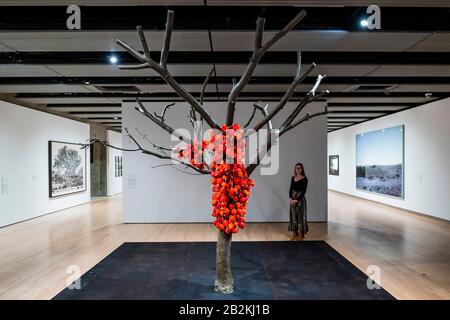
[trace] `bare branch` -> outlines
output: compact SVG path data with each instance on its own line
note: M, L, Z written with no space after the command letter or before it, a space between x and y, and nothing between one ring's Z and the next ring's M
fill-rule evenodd
M147 110L140 100L136 97L136 101L138 105L135 109L140 112L147 117L164 130L168 132L169 134L173 134L175 136L179 139L187 143L192 143L192 142L189 138L184 136L180 134L175 130L171 127L153 115L149 112Z
M265 19L261 17L257 17L255 37L254 50L256 51L260 49L262 45L262 40L264 29Z
M253 106L254 106L253 111L249 119L245 125L244 124L244 128L247 128L253 119L255 115L257 108L255 107L255 103Z
M318 116L324 115L330 113L327 106L326 105L324 111L311 114L310 111L301 118L295 122L294 122L287 127L282 131L280 131L280 136L286 132L293 129L302 123L311 119Z
M283 135L283 134L292 129L296 127L302 123L311 119L318 116L324 115L331 112L325 106L325 110L321 112L319 112L312 114L308 112L307 114L287 128L283 131L280 131L278 135L277 139ZM260 163L259 159L263 159L265 156L270 150L272 146L272 142L270 138L270 133L267 137L267 141L264 147L263 146L263 150L265 150L264 154L259 157L257 163L254 163L247 166L246 170L248 175L250 176L254 171ZM258 157L259 155L259 149L258 151Z
M254 117L257 109L258 110L261 111L264 117L267 117L268 113L267 108L268 110L268 104L267 104L263 107L258 104L263 103L260 101L258 102L253 104L254 110L253 108L253 112L250 118L247 122L244 127L245 128L250 124ZM267 124L267 129L270 130L274 127L272 127L272 123L270 120Z
M283 123L280 127L280 131L282 131L293 122L298 115L308 103L312 102L321 98L330 92L327 90L315 96L312 95L311 91L304 97L294 110L289 116Z
M184 170L181 170L173 166L180 165L178 164L159 164L161 165L156 165L151 167L152 169L155 168L169 166L178 171L185 174L196 175L201 175L208 174L208 172L197 173L189 172L185 171L190 168L192 167L186 166Z
M166 31L164 45L161 52L161 60L159 64L152 60L148 53L142 54L138 51L119 39L117 39L117 43L127 51L134 57L142 63L135 66L120 66L121 69L135 69L150 68L157 72L176 93L187 102L202 116L211 128L220 129L220 126L193 96L178 83L169 72L167 68L167 59L170 47L170 39L173 27L173 11L169 10L167 16ZM148 51L148 46L143 33L142 29L138 27L138 31L144 52Z
M195 125L196 119L195 111L191 108L189 111L188 115L189 121L194 129L195 129Z
M204 171L200 171L196 170L198 173L189 172L185 171L189 168L193 169L193 167L185 164L186 163L182 163L186 165L186 166L185 170L181 170L175 167L171 167L174 169L180 172L185 174L196 175L203 175L208 174L211 172Z
M267 50L288 32L306 16L306 11L303 10L295 16L282 30L278 32L265 44L261 47L262 36L265 19L263 18L258 18L255 40L255 48L251 58L247 67L239 81L232 89L228 97L227 117L226 124L231 125L234 120L234 116L235 106L237 98L250 79L258 63Z
M179 163L184 165L202 174L205 174L210 172L206 170L202 170L190 164L165 154L161 154L148 150L144 149L137 141L129 132L127 128L124 128L124 129L133 142L134 142L139 149L141 151L145 154L148 154L156 157L161 159L165 159L172 160Z
M297 14L285 27L274 35L262 48L265 52L266 51L281 38L284 36L300 22L306 15L307 14L305 10L303 10Z
M164 44L161 52L160 65L164 68L166 68L167 64L168 56L170 48L170 42L173 29L173 21L174 13L172 10L168 10L167 15L166 28L165 33Z
M142 46L146 60L151 60L150 53L150 51L143 31L142 26L137 26L137 29L138 33Z
M147 63L142 63L144 64L134 65L120 65L117 67L121 70L137 70L141 69L150 68L149 64Z
M315 93L320 84L322 80L326 78L326 75L321 75L319 74L313 87L309 92L312 96L315 96Z
M138 128L135 128L136 132L138 132L142 139L146 141L150 144L155 148L164 153L165 155L166 153L166 151L172 151L173 149L171 148L157 145L148 139L148 138L147 134L142 133Z
M175 105L175 102L172 103L168 104L164 107L164 108L161 114L161 116L157 115L155 111L154 113L155 117L159 118L161 121L161 122L165 123L165 115L169 108Z
M213 73L215 69L212 67L204 82L202 86L200 97L200 104L203 105L204 97L207 85L208 84Z
M138 148L139 149L127 149L118 147L111 145L105 141L104 141L97 139L89 139L87 144L82 144L81 149L85 149L96 143L103 145L103 146L112 148L118 150L122 151L131 152L142 151Z
M119 39L116 39L117 43L122 47L134 57L138 60L144 64L148 63L148 59L143 55L135 49L131 47L131 46L124 42Z
M297 51L297 64L296 69L295 78L299 78L301 75L301 51Z
M292 96L294 93L296 88L306 77L316 66L316 64L312 63L306 71L299 77L294 78L293 82L292 82L287 91L278 104L263 120L254 127L254 130L257 131L260 129L274 117L279 112L280 112Z

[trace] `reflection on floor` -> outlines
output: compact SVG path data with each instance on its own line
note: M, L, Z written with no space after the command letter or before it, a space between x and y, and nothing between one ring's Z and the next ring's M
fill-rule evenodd
M51 299L67 285L78 272L84 273L125 242L168 241L176 242L187 241L215 241L217 235L216 230L211 224L152 224L126 225L121 223L121 196L105 199L0 229L0 299ZM325 241L362 271L366 273L373 265L381 269L381 285L397 299L450 299L450 223L412 214L405 211L329 191L329 224L311 224L308 239ZM234 241L283 241L288 239L287 224L282 223L268 224L248 224L245 231L235 236Z

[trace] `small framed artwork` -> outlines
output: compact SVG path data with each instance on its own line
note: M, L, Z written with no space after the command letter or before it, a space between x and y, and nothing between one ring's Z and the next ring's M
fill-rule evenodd
M49 149L49 197L52 198L87 191L86 164L86 149L80 144L55 141L49 141L48 147Z
M122 177L122 156L115 156L115 177Z
M332 175L339 176L339 155L330 155L329 158L329 175Z

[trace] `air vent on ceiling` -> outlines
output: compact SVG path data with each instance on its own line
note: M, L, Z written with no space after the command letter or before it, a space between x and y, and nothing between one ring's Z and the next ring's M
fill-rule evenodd
M141 91L138 87L134 86L95 86L99 91L106 92L139 92Z
M361 85L354 89L353 88L353 92L386 92L391 90L397 86L395 85Z

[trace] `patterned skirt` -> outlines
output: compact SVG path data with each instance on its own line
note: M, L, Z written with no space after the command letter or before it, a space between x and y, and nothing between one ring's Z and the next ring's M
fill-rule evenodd
M309 231L307 220L307 204L306 199L304 196L301 201L300 201L295 205L290 205L290 216L288 228L289 231L293 231L302 232L305 234ZM298 194L293 190L293 198L295 199Z

